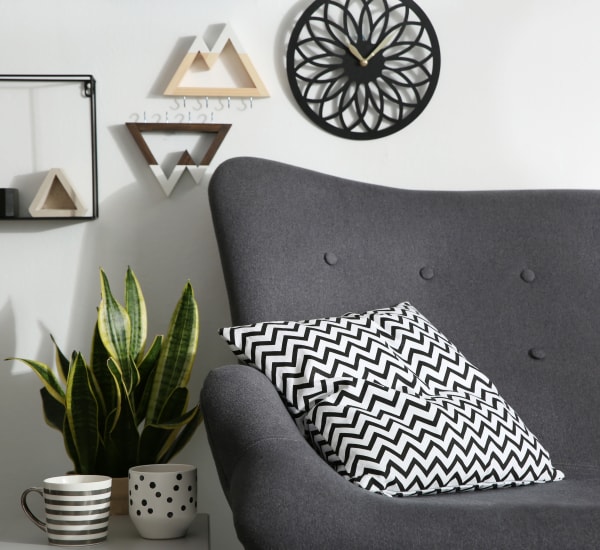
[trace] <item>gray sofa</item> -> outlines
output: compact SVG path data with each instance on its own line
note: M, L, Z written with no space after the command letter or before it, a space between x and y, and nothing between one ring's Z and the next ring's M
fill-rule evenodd
M238 364L216 367L207 377L200 396L209 440L225 495L231 507L238 537L245 548L268 549L562 549L600 549L600 191L540 190L461 192L415 191L355 182L259 158L234 158L217 167L209 187L210 202L234 324L315 318L390 306L407 299L425 313L496 386L550 453L554 464L566 474L563 481L521 487L430 496L391 498L368 492L346 481L324 462L302 436L271 383L256 369Z

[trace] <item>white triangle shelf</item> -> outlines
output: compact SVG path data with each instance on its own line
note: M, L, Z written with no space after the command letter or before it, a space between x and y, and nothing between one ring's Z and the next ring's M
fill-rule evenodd
M32 217L75 217L82 216L86 213L87 209L62 170L57 168L50 169L29 207L29 212Z
M245 51L241 43L229 25L224 25L212 48L209 48L205 41L200 37L196 37L188 52L183 59L165 90L164 95L172 96L241 97L269 97L269 92L259 76L249 56ZM211 70L228 45L231 46L250 82L251 86L233 87L218 87L184 86L183 81L197 60L202 61L206 70Z

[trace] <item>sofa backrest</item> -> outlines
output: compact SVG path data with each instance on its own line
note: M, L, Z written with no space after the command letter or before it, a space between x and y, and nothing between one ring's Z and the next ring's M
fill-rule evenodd
M393 305L406 300L413 304L496 384L502 394L551 453L555 463L599 464L600 458L600 206L600 190L450 191L416 191L356 182L264 159L243 157L229 160L216 169L209 187L210 202L234 324L283 319L294 320L337 315Z

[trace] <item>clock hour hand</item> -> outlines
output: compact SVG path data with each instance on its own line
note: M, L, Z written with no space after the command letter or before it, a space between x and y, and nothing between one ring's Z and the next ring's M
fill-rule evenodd
M347 47L351 54L359 61L361 66L365 66L368 64L368 60L364 58L356 47L352 43L348 42L347 43Z

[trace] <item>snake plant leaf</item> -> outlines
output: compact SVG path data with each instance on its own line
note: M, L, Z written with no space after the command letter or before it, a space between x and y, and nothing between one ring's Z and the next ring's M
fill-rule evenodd
M173 430L181 428L185 425L195 416L196 412L196 407L188 411L176 418L171 418L171 419L154 426L158 428Z
M94 473L99 440L98 423L98 406L91 381L88 372L88 368L81 354L77 353L71 364L67 381L66 402L66 416L75 448L79 461L80 473L85 474Z
M102 415L106 416L110 410L114 408L117 400L116 392L112 374L107 368L107 362L110 356L100 337L98 325L96 321L94 328L90 357L90 366L93 377L93 381L95 385L98 402Z
M111 434L114 430L116 426L117 421L120 415L121 406L110 411L109 411L105 418L105 423L103 433L101 440L103 446L110 438Z
M121 385L120 390L121 399L120 404L120 414L115 419L114 426L111 432L107 436L104 442L105 456L103 459L106 475L114 477L124 477L128 475L128 470L131 465L139 464L138 459L139 434L135 418L133 407L125 388ZM112 362L113 369L117 365Z
M175 388L167 400L159 417L158 422L154 424L146 423L141 435L140 446L141 459L153 459L149 462L156 462L156 458L165 452L164 449L169 447L177 435L178 431L186 423L185 412L189 397L189 391L185 388Z
M188 416L191 412L191 416L173 443L159 459L158 463L165 463L171 461L175 455L177 455L187 444L190 441L196 430L203 420L201 409L199 404L188 413Z
M104 430L104 440L107 440L115 429L121 413L122 401L122 390L121 392L122 383L121 372L113 359L109 358L106 362L108 373L104 388L107 395L110 395L110 401L107 401L107 411ZM112 383L110 391L107 390Z
M158 457L162 448L169 437L171 430L167 430L151 425L145 425L140 436L138 457L140 464L145 464L158 463Z
M195 407L184 414L180 417L161 424L149 427L160 430L169 436L163 439L163 444L158 454L158 463L165 462L176 454L192 436L201 418L199 412L199 407ZM179 440L183 434L183 439Z
M101 300L98 311L98 328L101 340L109 354L115 358L121 370L124 382L126 387L130 386L131 375L127 370L129 366L131 335L131 324L127 310L113 297L106 274L101 269Z
M66 450L67 454L73 463L73 468L76 473L81 473L82 469L81 465L77 451L66 414L65 413L63 429L62 427L64 445Z
M130 267L128 267L126 275L125 286L125 306L131 323L130 354L138 361L142 357L145 347L147 332L147 313L146 306L140 284Z
M125 366L123 369L120 364L116 363L117 366L121 372L121 376L125 391L129 395L133 397L134 390L138 386L140 379L139 372L135 361L131 355L130 357L125 360Z
M172 317L166 339L163 344L156 369L154 373L146 418L146 423L155 424L159 423L161 411L174 390L179 387L186 386L190 377L197 349L199 326L198 308L190 282L188 281L179 300Z
M18 360L31 367L41 380L48 391L52 396L55 399L61 403L65 404L65 393L57 378L51 368L45 364L38 361L19 358L7 358L7 360Z
M140 383L144 383L148 381L156 365L161 351L163 339L163 335L157 335L147 353L139 364L138 369L140 376Z
M136 407L136 418L139 425L145 419L148 402L152 385L152 376L156 367L162 344L163 336L158 334L155 338L149 350L146 355L138 366L138 370L140 381L134 393L134 400Z
M186 409L189 398L189 390L184 387L176 387L169 396L160 414L159 419L159 424L165 424L174 420L182 416Z
M52 334L50 336L55 348L56 354L56 362L58 366L58 372L62 382L66 384L66 380L67 380L70 361L63 353L59 347Z
M56 429L62 432L65 416L65 405L55 399L45 387L40 389L40 391L44 415L46 423L51 427Z

